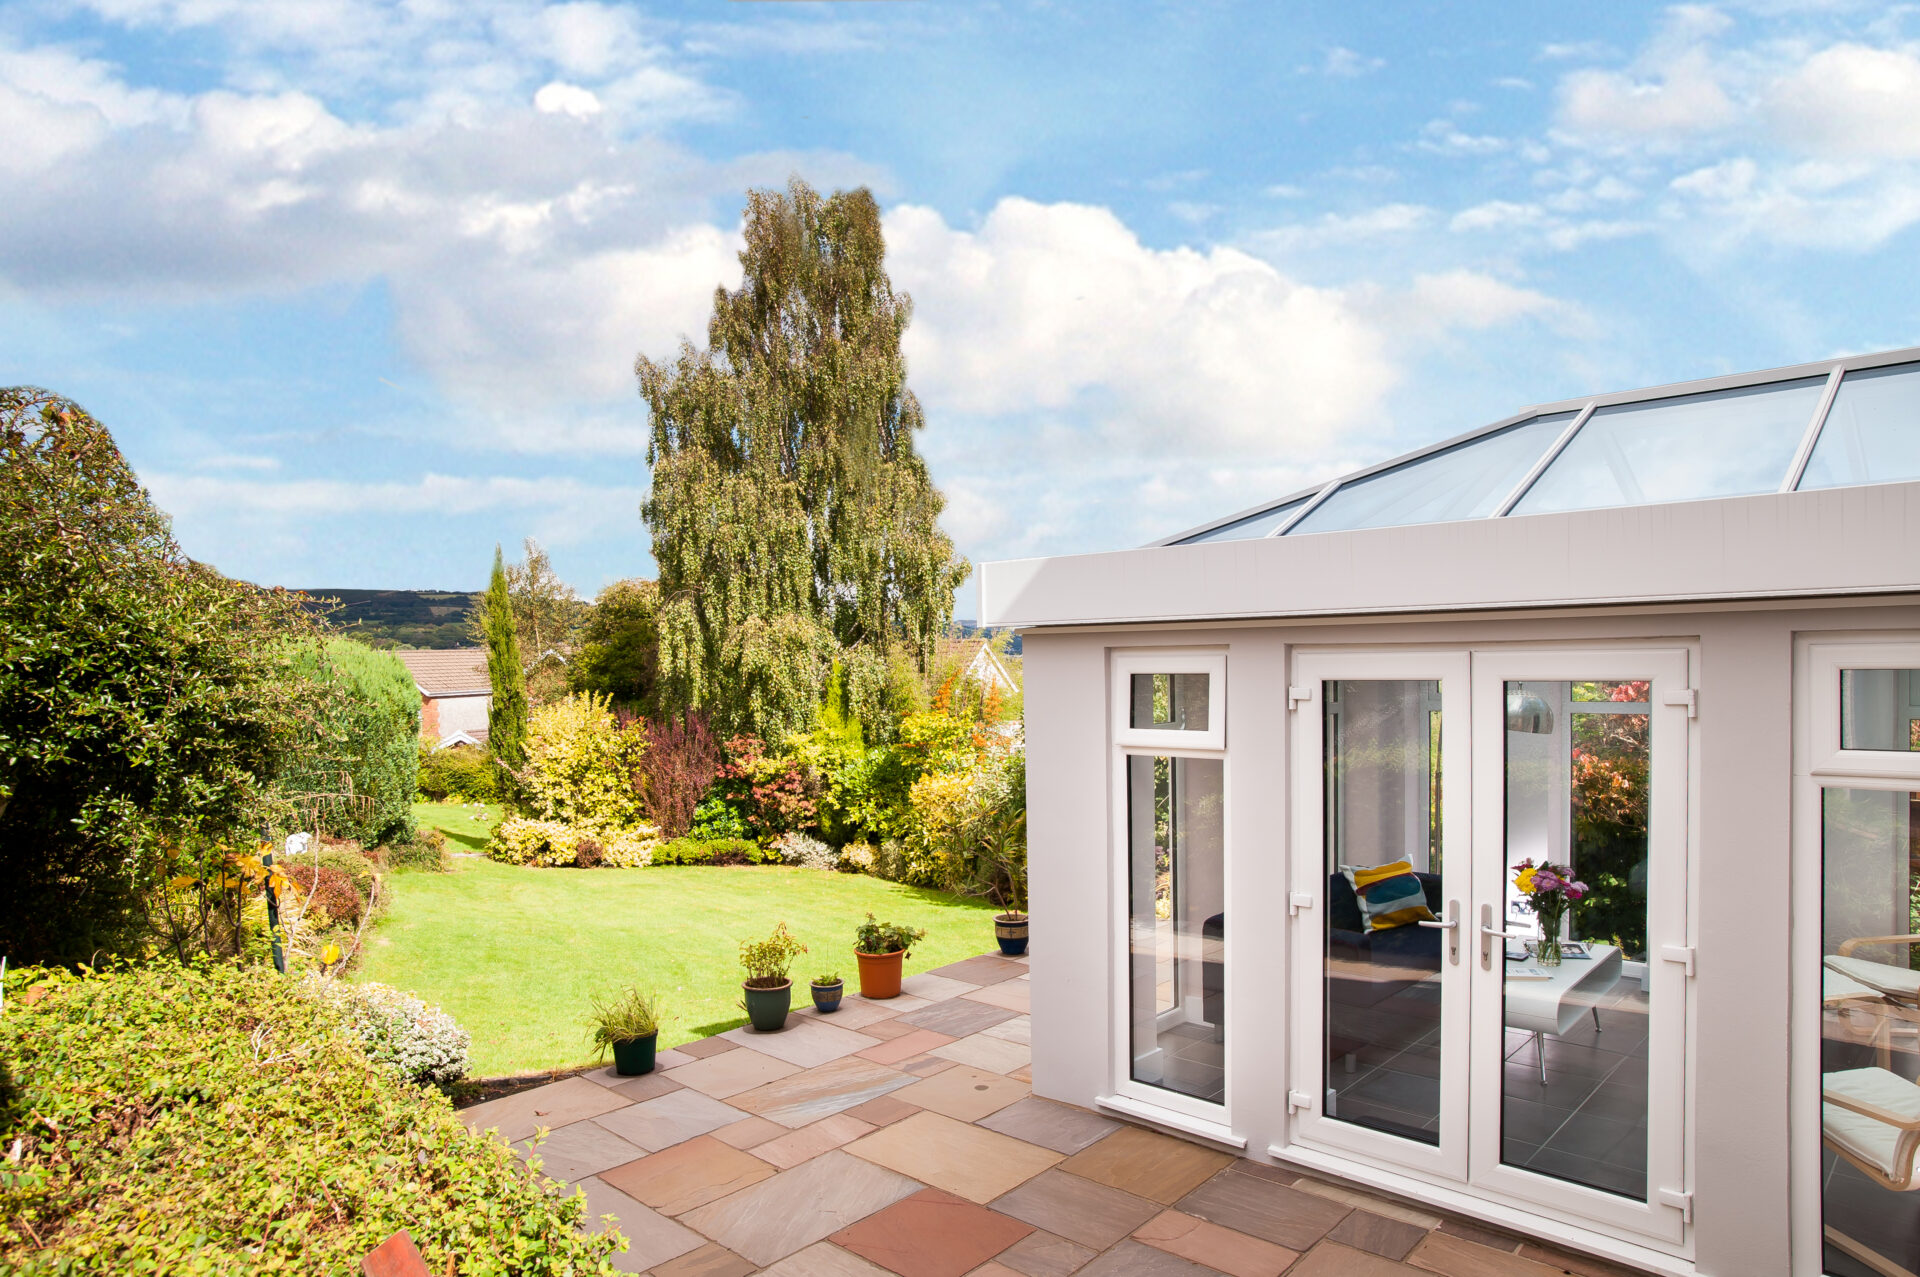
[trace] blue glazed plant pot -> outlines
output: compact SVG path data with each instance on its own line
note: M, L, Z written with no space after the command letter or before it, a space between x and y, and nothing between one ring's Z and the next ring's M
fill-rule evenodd
M776 987L766 988L744 987L746 1009L752 1027L759 1032L776 1032L783 1029L790 1009L791 981L786 981Z
M1026 953L1028 945L1029 917L1025 914L1000 914L994 918L995 934L1001 953L1006 956L1019 956Z
M813 1002L817 1010L824 1014L836 1011L840 1006L845 986L844 980L830 985L814 984L810 986Z

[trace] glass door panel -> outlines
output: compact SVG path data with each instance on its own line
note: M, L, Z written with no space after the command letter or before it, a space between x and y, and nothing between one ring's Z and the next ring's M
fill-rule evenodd
M1295 968L1313 987L1296 1001L1295 1104L1312 1100L1296 1130L1309 1141L1376 1156L1393 1164L1456 1177L1466 1173L1466 974L1459 933L1466 883L1467 789L1464 785L1466 660L1463 654L1302 654L1295 674L1312 695L1294 711L1299 778L1291 905L1302 922L1294 931Z
M1149 754L1126 755L1129 835L1129 1080L1208 1103L1225 1103L1223 760Z
M1473 781L1477 808L1500 816L1475 828L1473 864L1476 957L1472 998L1472 1183L1509 1199L1676 1243L1683 1236L1686 971L1687 654L1681 650L1484 651L1474 655Z
M1440 869L1440 690L1437 680L1337 680L1324 683L1322 722L1327 815L1323 836L1325 858L1323 1067L1325 1116L1436 1146L1439 1142L1443 931L1419 924L1443 918Z
M1641 1201L1646 1200L1648 994L1638 977L1646 962L1651 747L1646 680L1506 681L1504 774L1505 792L1503 1043L1501 1156L1504 1163Z

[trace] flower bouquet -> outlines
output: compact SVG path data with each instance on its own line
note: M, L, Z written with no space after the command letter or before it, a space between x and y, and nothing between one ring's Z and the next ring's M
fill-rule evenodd
M1535 954L1537 964L1542 967L1557 967L1562 961L1562 924L1572 904L1582 899L1590 891L1587 885L1574 879L1571 866L1542 863L1536 867L1530 858L1521 862L1515 874L1514 885L1525 898L1525 905L1538 917L1541 931Z

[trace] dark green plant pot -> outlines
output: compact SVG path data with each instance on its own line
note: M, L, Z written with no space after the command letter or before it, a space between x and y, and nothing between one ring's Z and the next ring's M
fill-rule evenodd
M844 980L830 985L810 985L813 1002L817 1010L824 1014L836 1011L840 1006L845 986Z
M623 1076L634 1076L648 1074L655 1068L657 1032L641 1038L612 1042L616 1074Z
M791 981L772 988L757 988L743 986L747 1013L753 1028L760 1032L777 1032L784 1027L790 1009Z
M1026 953L1028 945L1029 918L1026 914L1014 915L996 915L994 920L996 940L1002 954L1006 956L1019 956Z

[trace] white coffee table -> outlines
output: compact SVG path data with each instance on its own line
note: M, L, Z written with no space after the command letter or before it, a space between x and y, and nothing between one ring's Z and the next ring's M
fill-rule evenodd
M1547 973L1547 979L1504 979L1505 1026L1533 1033L1542 1085L1547 1084L1542 1034L1562 1035L1571 1030L1581 1017L1591 1012L1599 1032L1598 999L1612 989L1620 977L1622 954L1617 946L1585 942L1588 958L1565 958L1558 968L1539 968ZM1534 962L1509 962L1507 970L1533 968Z

